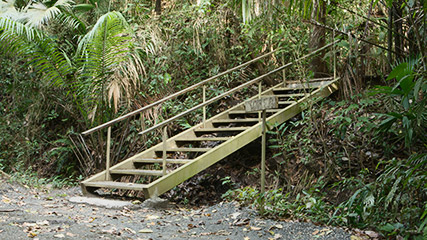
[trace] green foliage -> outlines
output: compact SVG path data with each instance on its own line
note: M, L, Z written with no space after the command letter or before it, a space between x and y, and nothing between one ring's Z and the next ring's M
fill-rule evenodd
M375 92L384 94L391 99L392 103L396 103L393 111L383 115L384 119L378 128L379 133L392 133L398 140L403 139L406 147L410 149L414 142L415 141L419 141L424 144L427 144L427 138L425 133L427 130L427 111L425 107L427 100L425 97L427 93L427 81L421 68L420 63L420 58L403 62L396 66L387 78L388 82L394 79L396 83L392 87L386 86L377 87Z

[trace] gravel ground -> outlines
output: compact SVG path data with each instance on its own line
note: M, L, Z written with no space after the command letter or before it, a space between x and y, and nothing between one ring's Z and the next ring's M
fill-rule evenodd
M118 209L105 208L86 204L69 202L70 198L81 196L81 191L77 187L64 190L54 189L50 190L42 189L31 189L0 180L0 239L141 239L240 239L244 240L255 239L350 239L350 233L338 228L319 226L310 223L277 221L261 218L251 209L242 207L237 203L222 202L216 205L189 209L170 203L166 207L158 208L147 207L147 204L133 204L129 207L122 207Z

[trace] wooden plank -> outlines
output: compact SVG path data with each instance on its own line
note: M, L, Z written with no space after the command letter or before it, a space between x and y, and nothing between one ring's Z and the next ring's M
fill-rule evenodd
M142 158L138 159L133 159L133 162L136 163L162 163L163 161L163 159L147 158ZM183 164L193 161L189 159L166 159L166 163L175 164Z
M170 148L165 151L167 152L206 152L212 149L210 148ZM160 150L156 150L156 152L163 152Z
M240 119L223 119L213 120L212 122L213 124L224 123L246 123L259 122L259 119L257 118L244 118Z
M268 97L261 97L260 99L256 99L249 101L245 102L245 111L249 112L258 111L269 109L274 109L278 107L278 100L276 96L272 96Z
M303 97L307 94L303 93L292 93L288 94L282 94L268 95L265 96L275 96L279 98L288 98L299 97Z
M279 101L279 105L290 105L294 103L296 103L296 101Z
M229 114L232 115L248 114L257 113L256 111L252 112L247 112L244 110L232 110L234 111L230 111ZM282 109L268 109L267 111L266 109L267 113L275 113L280 111Z
M179 142L194 142L211 141L226 141L232 138L233 137L211 137L213 138L205 137L197 137L193 138L177 139L174 141Z
M212 133L229 132L239 132L247 130L249 127L227 127L222 128L206 128L196 129L194 130L195 132L200 134L201 133Z
M89 187L108 188L109 189L117 189L132 190L141 191L147 188L148 185L144 184L126 183L122 182L104 181L97 181L93 182L90 182L84 183L84 186Z
M125 175L136 175L155 176L162 176L163 174L164 173L160 170L161 171L155 170L151 170L133 169L118 169L114 170L110 170L110 174Z

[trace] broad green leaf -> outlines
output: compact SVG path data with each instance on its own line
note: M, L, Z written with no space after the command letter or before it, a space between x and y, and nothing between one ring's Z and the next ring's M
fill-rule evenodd
M387 80L387 81L392 79L397 78L403 74L408 65L408 63L404 62L395 67L389 75L386 80ZM398 78L397 80L399 80Z

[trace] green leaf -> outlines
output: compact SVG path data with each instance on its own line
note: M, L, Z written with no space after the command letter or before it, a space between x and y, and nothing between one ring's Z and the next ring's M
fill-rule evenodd
M414 85L413 80L413 76L409 75L406 75L402 77L399 82L399 85L402 89L405 95L408 95L411 91L412 90Z
M79 4L74 6L73 5L73 10L77 11L86 12L91 10L96 6L92 4Z
M379 228L381 231L388 232L393 232L395 228L394 227L392 224L388 223L386 225L382 226Z
M386 80L388 81L389 80L396 78L398 78L398 76L400 76L405 73L405 71L406 67L407 69L408 63L404 62L395 67L389 75ZM400 79L396 79L398 80Z

